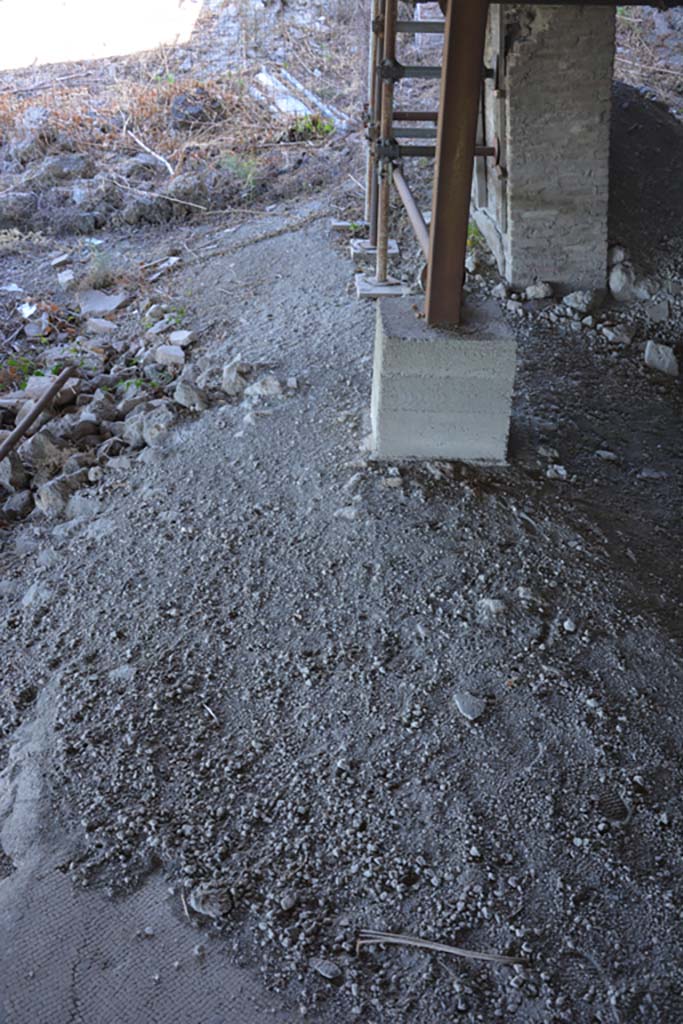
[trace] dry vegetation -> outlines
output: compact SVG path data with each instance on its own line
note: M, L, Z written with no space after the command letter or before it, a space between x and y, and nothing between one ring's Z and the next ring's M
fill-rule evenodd
M660 52L655 52L652 35L652 9L648 7L617 7L617 52L615 58L615 78L634 86L644 87L655 93L657 97L679 116L683 116L683 69L670 66Z

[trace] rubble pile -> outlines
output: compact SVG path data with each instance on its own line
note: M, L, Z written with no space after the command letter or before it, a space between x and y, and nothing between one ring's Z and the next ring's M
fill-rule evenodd
M74 366L76 373L63 386L0 465L0 516L7 522L27 517L35 508L49 517L69 516L79 505L71 499L81 488L99 484L109 464L119 465L125 457L146 447L159 447L182 417L226 402L243 403L248 417L250 407L262 399L278 397L297 388L296 378L283 383L263 364L253 364L236 355L224 365L215 366L207 355L192 358L197 334L180 325L185 313L151 297L136 301L128 292L91 289L75 292L70 308L62 310L54 303L24 301L17 304L24 340L44 342L31 358L23 357L13 360L22 386L0 392L0 443L29 416L66 366ZM173 256L161 264L162 268L178 260ZM63 257L52 262L63 267ZM61 277L73 272L60 270Z

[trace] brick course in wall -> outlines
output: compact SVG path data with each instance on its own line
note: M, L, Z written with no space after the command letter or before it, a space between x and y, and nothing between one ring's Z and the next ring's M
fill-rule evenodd
M602 289L606 287L609 137L615 14L612 7L526 7L492 8L486 61L493 65L498 55L500 71L498 96L494 94L495 82L487 81L484 110L487 140L496 134L502 143L502 175L489 166L475 177L474 200L477 221L498 259L501 272L510 283L520 288L538 280L550 281L560 292L581 288Z

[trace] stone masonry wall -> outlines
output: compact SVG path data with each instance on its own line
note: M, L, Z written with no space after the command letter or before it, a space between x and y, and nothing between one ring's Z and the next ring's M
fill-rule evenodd
M500 68L498 82L488 80L484 102L487 139L497 134L501 143L501 172L487 166L485 184L480 171L474 189L476 218L497 257L503 276L518 288L539 280L550 281L561 293L579 288L602 289L606 287L609 133L615 14L612 7L535 7L529 5L492 9L486 62L494 67L497 54Z

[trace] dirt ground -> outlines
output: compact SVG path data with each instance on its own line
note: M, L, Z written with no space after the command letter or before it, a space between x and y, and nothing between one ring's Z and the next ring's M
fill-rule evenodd
M70 421L51 445L73 461L80 484L57 506L50 480L35 476L27 488L42 502L24 518L5 519L0 540L0 1014L3 1024L669 1024L683 1017L680 380L648 369L642 361L648 337L676 346L683 310L683 212L663 196L683 161L683 132L674 118L631 86L614 93L611 238L648 275L649 299L597 312L592 325L556 318L555 306L501 304L518 338L517 369L508 467L492 470L447 463L379 465L366 451L375 309L351 294L354 268L330 220L358 208L351 161L340 179L257 204L250 212L111 225L90 236L14 235L0 254L0 284L16 283L23 299L72 308L71 290L61 288L52 261L91 273L95 252L106 252L109 291L126 289L113 333L89 348L84 373L100 383L40 431ZM513 967L380 944L355 948L362 928L414 935L525 961ZM179 368L148 361L154 323L193 332ZM491 293L498 280L483 251L468 281L470 300ZM88 408L110 409L96 441L75 432ZM665 293L669 316L651 320L651 303ZM406 248L402 274L414 280L413 252ZM655 143L664 155L655 172L650 161Z

